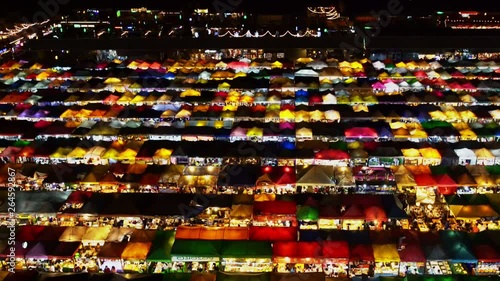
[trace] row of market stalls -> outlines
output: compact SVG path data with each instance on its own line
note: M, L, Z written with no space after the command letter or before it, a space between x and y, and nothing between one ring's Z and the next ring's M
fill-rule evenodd
M59 280L63 281L70 280L79 280L84 281L97 280L108 281L115 280L124 281L131 280L140 281L144 280L153 281L168 281L172 280L185 281L234 281L238 280L251 281L285 281L294 278L294 280L314 281L335 280L354 280L350 278L337 278L325 277L324 273L296 273L292 274L274 273L254 273L250 274L246 273L239 274L223 272L203 274L195 273L150 274L112 274L90 273L67 274L61 273L57 274L53 273L41 273L34 271L20 271L13 274L5 272L2 276L2 281L25 280ZM403 277L381 276L377 278L371 278L379 281L475 281L494 281L496 277L492 276L426 276L412 275L407 277Z
M499 165L487 166L478 165L458 166L443 164L437 166L417 165L397 165L392 158L383 158L387 164L397 166L380 167L378 162L373 161L371 166L363 166L349 167L346 160L328 160L330 151L321 151L320 154L325 156L300 166L272 166L272 161L265 166L257 165L255 158L251 159L255 163L201 166L189 165L150 165L142 163L128 164L119 163L108 165L76 165L72 163L53 165L31 163L19 164L4 164L0 170L5 172L0 181L3 187L14 186L20 190L73 190L112 193L192 193L215 194L336 194L343 193L382 194L405 193L416 194L417 202L432 204L438 195L465 194L483 194L496 193L499 185L500 175ZM14 177L10 179L8 171L14 171Z
M51 191L46 192L29 191L16 193L17 224L23 225L83 226L94 227L125 227L141 229L173 229L183 226L197 227L195 232L185 234L193 239L199 235L200 227L221 227L250 228L239 233L245 237L252 237L254 229L265 228L275 229L269 235L281 235L285 237L295 237L295 232L300 229L335 229L354 230L413 229L425 232L443 229L450 229L474 232L500 229L498 202L500 198L497 194L454 195L445 197L443 202L439 201L428 204L418 202L408 207L393 195L346 195L314 196L302 194L277 196L272 194L243 195L161 194L112 193L70 192ZM10 226L7 192L2 192L2 224Z
M466 165L494 166L500 164L500 146L494 142L484 143L469 141L454 143L431 143L358 141L345 142L339 141L332 143L311 140L297 143L287 141L258 144L242 140L227 143L223 141L179 141L153 140L149 141L120 139L112 141L105 140L97 141L74 139L50 138L46 140L26 141L0 141L0 158L6 163L62 164L107 165L116 163L146 165L190 164L194 166L220 166L224 164L248 164L267 166L320 165L327 166L358 166L385 167L401 165L412 166L437 166L442 165L451 166ZM260 148L251 155L241 153L241 147L256 147ZM257 164L250 161L241 163L246 159L253 159ZM219 148L223 145L224 149Z
M485 105L477 107L471 107L444 105L400 105L395 109L393 105L383 104L374 105L364 104L363 100L354 100L352 105L346 103L340 104L303 104L298 100L292 100L287 103L265 105L259 104L243 106L216 103L212 105L204 104L193 105L180 103L147 105L142 104L124 105L97 104L93 103L86 105L66 105L63 100L60 104L53 106L40 106L29 103L21 104L0 104L2 119L27 120L32 122L45 121L49 122L60 121L108 121L114 119L121 121L132 121L163 120L167 121L178 120L197 120L216 121L222 119L229 122L219 122L222 128L238 127L233 121L242 121L249 120L269 122L271 121L300 123L329 122L338 122L342 123L367 120L371 116L377 121L406 121L410 122L445 121L452 123L470 123L475 127L476 123L483 124L499 119L500 114L496 107L491 105ZM16 93L11 95L18 96L22 94Z
M134 72L147 72L149 75L159 77L163 74L173 78L177 76L206 73L208 78L218 79L228 76L232 78L237 73L258 73L262 71L272 71L280 70L301 75L315 73L316 76L332 78L364 77L397 78L440 78L444 79L457 78L483 78L493 76L498 73L498 64L493 61L456 60L452 61L431 61L423 60L416 62L393 62L389 60L371 62L367 59L349 62L345 61L341 62L333 58L325 61L315 60L308 58L301 58L294 62L284 60L272 62L263 60L249 60L245 58L240 60L226 61L187 60L169 61L164 63L140 61L122 61L116 60L112 62L72 67L74 68L36 64L30 65L24 62L8 62L2 69L6 75L5 79L16 77L28 80L34 80L79 77L85 77L84 71L91 72L95 74L111 73L119 77L133 76ZM120 75L111 72L118 69Z
M85 138L95 141L106 140L129 139L183 141L203 141L207 142L218 141L247 141L262 142L291 141L324 140L332 142L345 141L352 142L357 140L374 141L446 142L468 141L489 142L495 141L498 137L499 128L497 122L468 124L463 122L451 123L444 121L405 122L367 121L346 122L327 124L323 123L293 122L264 122L252 121L242 122L220 121L183 121L167 122L151 117L148 121L94 121L88 120L84 122L76 121L44 121L32 122L25 120L0 120L2 126L12 124L1 133L0 138L9 140L16 139L27 140L57 138L63 139L72 138ZM365 119L369 117L369 113L363 113ZM294 120L293 113L290 118Z
M91 105L104 107L104 105L117 106L140 106L144 105L153 106L157 109L167 106L174 108L184 106L195 103L201 106L210 106L212 110L217 110L217 105L247 108L260 108L264 106L293 104L298 105L341 105L352 106L358 104L364 104L368 106L379 106L395 104L412 107L436 104L437 105L463 107L474 109L474 106L485 106L498 103L497 97L493 91L476 92L472 94L459 93L442 89L437 90L421 88L397 94L389 95L374 92L369 88L362 88L356 84L350 84L346 87L342 84L338 84L332 89L266 89L268 85L255 86L261 80L251 82L258 90L240 90L247 80L238 79L224 84L215 85L215 89L208 88L209 85L204 85L205 88L196 90L181 88L160 91L155 90L123 91L119 92L107 90L91 91L93 89L84 89L76 88L72 91L57 89L38 89L34 92L27 89L17 89L13 92L0 92L0 104L4 106L16 104L44 107L57 109L63 106L87 106ZM385 88L392 85L388 83L381 85ZM493 88L499 85L489 85Z
M101 272L108 268L114 268L116 272L171 273L194 272L205 273L218 271L236 273L276 272L281 273L304 273L323 272L327 277L380 276L393 276L410 274L449 275L499 275L500 255L498 251L498 232L489 231L473 234L451 231L424 234L411 231L324 231L302 230L297 237L286 239L280 236L264 238L262 233L272 229L262 228L253 232L261 232L249 240L233 229L207 229L195 238L192 234L195 229L183 226L175 231L152 231L123 228L102 227L98 228L25 226L17 229L15 252L18 269L35 268L42 271L73 272L84 267L91 272ZM6 240L2 240L3 248L0 257L8 259L11 252Z

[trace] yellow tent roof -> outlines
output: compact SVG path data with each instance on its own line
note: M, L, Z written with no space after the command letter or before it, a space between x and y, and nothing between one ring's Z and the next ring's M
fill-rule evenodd
M272 63L271 66L273 68L282 68L283 66L283 64L281 62L277 61L276 61Z
M111 148L107 150L102 157L102 158L107 159L116 159L119 155L120 154L116 149L112 148Z
M187 90L186 90L180 94L180 97L199 97L201 96L201 92L197 91L193 89L189 89Z
M426 148L423 148L419 149L421 155L425 158L431 158L440 159L441 157L441 156L438 150L434 148L430 147Z
M81 242L82 238L85 234L86 233L88 228L83 226L73 226L75 227L70 227L66 228L62 235L59 237L59 241L62 242Z
M128 159L135 158L138 152L132 149L128 148L127 149L119 154L118 158L124 158Z
M124 250L121 255L122 260L140 260L142 261L146 259L150 248L152 244L151 242L129 242Z
M69 158L83 158L87 152L87 150L80 147L77 147L66 156Z
M111 230L111 226L104 226L100 227L94 227L88 228L86 232L83 236L81 240L83 241L81 242L104 242L106 239Z
M398 68L405 68L408 66L403 62L398 62L395 66Z
M339 64L339 68L351 68L351 64L349 62L345 61L344 61L340 63Z
M280 112L279 115L280 119L294 119L295 117L295 113L288 109L285 110Z
M275 201L276 197L276 195L274 194L262 193L264 194L255 194L254 197L254 201L257 202L271 201Z
M172 154L173 150L162 148L161 148L157 150L154 155L153 158L170 158L171 154Z
M374 257L376 262L399 262L400 258L398 253L396 244L384 244L380 245L378 244L374 244L373 246L372 244Z
M296 60L298 61L296 62L301 63L309 63L315 61L311 58L300 58Z
M72 150L72 148L67 148L59 147L54 153L50 155L50 158L66 158L66 157Z
M363 69L363 68L362 64L356 61L357 62L353 62L350 64L351 68L356 69Z
M104 82L106 84L115 84L123 82L118 78L114 77L109 77L111 78L107 78Z
M133 69L137 69L139 65L139 63L135 61L131 62L130 64L128 64L127 68Z
M30 67L30 70L34 70L41 69L43 67L42 64L38 63L36 63Z
M251 219L253 212L253 206L251 205L233 205L231 209L230 216L231 219Z

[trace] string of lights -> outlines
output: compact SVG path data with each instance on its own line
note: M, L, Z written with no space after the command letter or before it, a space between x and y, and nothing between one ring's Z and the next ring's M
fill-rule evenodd
M317 14L325 15L328 20L334 20L340 18L340 14L337 11L335 7L307 7L308 11L312 13Z
M307 32L301 33L293 33L289 31L284 32L286 33L280 34L273 33L270 31L266 31L265 33L261 34L257 32L253 33L249 31L248 31L244 33L240 34L237 32L228 31L222 34L219 34L219 37L225 37L227 36L237 38L243 37L247 37L260 38L268 36L278 38L287 37L285 36L300 37L320 37L320 33L315 32L310 30L305 31Z
M33 23L24 23L16 25L13 29L10 29L6 28L5 31L0 31L0 36L14 36L20 34L20 33L25 31L38 25L41 26L46 24L50 21L48 20L47 20L43 22Z

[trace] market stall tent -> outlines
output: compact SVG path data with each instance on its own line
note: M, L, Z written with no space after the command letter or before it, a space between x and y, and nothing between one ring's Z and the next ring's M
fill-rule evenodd
M191 259L195 259L197 260L201 258L210 260L215 258L219 259L222 246L222 241L218 240L175 240L175 241L172 247L171 255L173 261L188 261Z
M81 242L83 237L87 231L88 227L78 226L73 226L75 227L70 227L66 228L62 235L59 237L59 241L64 242Z
M249 239L257 241L297 241L297 229L294 227L263 227L251 226L250 229Z
M273 248L270 242L262 241L226 241L222 244L221 257L224 258L258 258L267 259L272 257L273 253Z
M151 247L147 256L147 261L158 262L166 262L171 260L171 250L175 240L175 231L158 231L154 239Z
M398 262L400 261L400 257L397 248L396 244L374 244L373 246L372 244L374 258L376 262Z

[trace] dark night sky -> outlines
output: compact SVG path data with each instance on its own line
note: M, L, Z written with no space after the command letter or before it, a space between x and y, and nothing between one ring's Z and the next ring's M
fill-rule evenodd
M333 2L343 1L348 12L368 12L372 10L380 10L384 8L390 0L298 0L292 1L288 0L200 0L196 1L190 0L183 0L179 1L171 0L4 0L5 2L9 1L8 6L4 4L4 8L0 10L0 16L4 16L8 14L19 14L29 17L41 9L39 2L59 1L68 4L60 5L61 12L77 8L119 8L142 7L166 9L170 8L174 9L188 6L195 7L195 6L213 8L215 1L219 1L223 3L235 3L242 2L237 7L238 9L256 13L273 13L282 12L286 13L291 11L302 10L305 6L320 5L326 5ZM432 10L442 10L446 11L453 10L459 10L500 11L500 1L496 0L399 0L405 9L405 13L412 14L425 13Z

